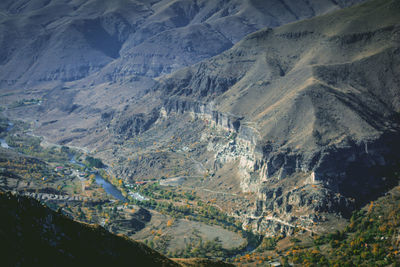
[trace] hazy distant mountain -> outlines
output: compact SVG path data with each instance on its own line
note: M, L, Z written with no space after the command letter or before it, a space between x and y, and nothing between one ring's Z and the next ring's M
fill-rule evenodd
M296 0L285 1L281 0L260 1L250 0L245 1L207 0L198 1L184 0L151 1L147 0L119 0L115 1L93 0L78 0L74 1L56 0L20 0L16 1L1 1L0 6L0 88L7 88L14 84L30 86L43 82L56 81L73 81L101 71L100 81L114 81L118 79L126 79L133 75L156 77L221 53L248 34L267 26L274 27L297 20L307 18L362 1L358 0L337 1L331 0L316 1Z

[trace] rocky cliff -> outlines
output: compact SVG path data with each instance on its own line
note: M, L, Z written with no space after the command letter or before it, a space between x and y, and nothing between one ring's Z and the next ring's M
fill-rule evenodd
M209 140L209 149L215 152L215 168L219 168L229 161L239 160L242 189L257 192L259 200L249 222L259 229L277 230L281 226L294 228L294 221L306 227L312 227L315 213L323 212L338 213L346 217L355 208L378 196L397 183L386 174L398 165L399 157L396 152L400 147L400 123L398 115L400 111L399 54L399 22L400 6L398 1L375 1L315 18L273 29L265 29L250 35L229 50L215 57L161 79L154 90L162 91L165 99L164 112L190 112L211 120L226 130L235 132L235 138L223 144L214 144ZM283 223L272 218L284 218ZM307 220L298 218L306 214Z

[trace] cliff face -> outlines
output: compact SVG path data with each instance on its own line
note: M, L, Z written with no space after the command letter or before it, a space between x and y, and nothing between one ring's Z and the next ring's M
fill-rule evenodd
M316 212L336 212L346 216L355 207L363 204L379 195L396 183L386 175L400 162L396 152L400 146L400 104L399 81L397 77L400 72L399 21L400 4L395 1L371 1L363 5L335 12L331 14L274 29L266 29L250 35L229 50L216 57L162 78L154 90L163 92L165 98L162 113L174 112L178 113L189 112L207 120L227 131L236 132L232 141L216 144L209 140L208 149L215 153L215 168L221 168L228 162L238 160L242 190L258 192L259 198L253 215L249 216L249 223L255 225L257 229L279 230L281 226L290 228L290 221L299 221L299 215L308 217L302 222L304 227L312 226L315 219L312 214ZM275 217L283 218L287 225L275 221Z

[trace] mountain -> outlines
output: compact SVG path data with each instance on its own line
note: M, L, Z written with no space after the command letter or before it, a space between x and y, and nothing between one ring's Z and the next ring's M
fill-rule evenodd
M216 55L228 49L246 35L267 26L274 27L293 21L310 17L359 2L359 0L335 1L331 0L317 1L259 1L249 0L245 1L203 0L199 1L177 0L120 0L111 2L102 0L78 1L50 0L20 0L16 1L3 1L0 5L0 72L1 88L20 87L30 88L36 85L49 83L51 87L57 82L75 81L96 74L97 78L90 78L99 82L125 80L138 76L157 77Z
M163 92L165 113L188 112L208 118L216 125L236 133L238 137L221 147L213 146L216 153L215 161L221 166L234 159L240 162L242 190L256 191L260 197L255 212L257 220L252 220L258 229L269 225L269 219L265 219L266 214L272 213L290 220L292 214L309 212L310 220L315 212L334 211L347 215L354 207L362 205L394 185L395 181L387 177L387 171L396 167L400 159L397 152L400 147L400 90L399 74L400 46L400 5L399 1L377 0L322 16L272 29L265 29L249 35L231 49L213 58L162 78L154 90Z
M66 1L58 0L46 1L36 0L24 1L2 1L0 8L0 87L2 94L0 104L7 106L24 98L38 99L42 100L41 105L26 107L30 111L17 109L7 111L8 116L34 122L36 134L45 136L53 142L83 146L92 148L107 145L110 141L106 127L111 114L124 112L125 107L134 105L144 113L152 112L150 105L141 98L155 83L154 78L219 54L228 49L247 34L267 26L272 27L324 13L360 2L359 0L334 1L330 0L318 1L249 1L140 1L122 0L110 2L97 0L85 1ZM151 96L151 101L157 102L160 98Z

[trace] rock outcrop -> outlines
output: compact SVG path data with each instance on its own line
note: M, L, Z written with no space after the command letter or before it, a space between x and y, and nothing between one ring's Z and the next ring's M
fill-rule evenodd
M400 159L396 152L400 147L399 92L400 84L397 77L400 72L399 20L400 4L396 1L378 0L323 16L274 29L266 29L250 35L229 50L216 57L162 78L155 90L162 91L167 99L164 108L166 112L190 112L211 120L226 130L235 132L234 139L223 143L214 143L210 139L208 149L215 152L215 168L221 168L225 163L239 160L242 190L257 192L260 200L253 212L262 218L273 212L273 218L288 218L295 213L294 206L301 210L297 214L313 214L317 212L337 213L347 217L355 207L365 204L395 185L395 181L388 175L397 165ZM260 219L258 229L265 228L271 220Z

